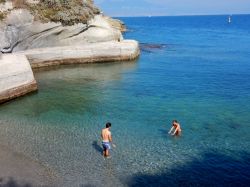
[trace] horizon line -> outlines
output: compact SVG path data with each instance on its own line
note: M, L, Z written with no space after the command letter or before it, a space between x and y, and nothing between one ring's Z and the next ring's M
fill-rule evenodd
M140 15L130 16L122 15L118 16L112 15L114 16L110 15L104 14L105 16L114 17L177 17L181 16L179 17L184 16L227 16L231 15L229 16L237 15L235 16L240 15L250 15L250 13L233 13L229 14L223 13L220 14L220 13L216 14L188 14L172 15Z

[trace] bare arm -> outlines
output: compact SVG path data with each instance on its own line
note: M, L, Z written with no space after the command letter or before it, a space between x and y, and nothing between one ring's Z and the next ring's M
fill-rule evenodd
M174 128L173 126L169 131L168 134L170 134Z
M111 132L108 136L109 141L111 144L112 140Z
M110 132L109 136L109 140L113 147L114 147L115 149L116 145L112 143L112 137Z
M175 130L171 135L175 135L178 129L177 127Z

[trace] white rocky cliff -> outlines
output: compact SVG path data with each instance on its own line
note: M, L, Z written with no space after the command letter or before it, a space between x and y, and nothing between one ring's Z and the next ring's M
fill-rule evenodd
M124 40L122 34L125 29L124 24L118 20L102 15L97 7L95 7L92 0L74 0L70 1L52 0L0 0L0 57L0 95L0 103L12 99L30 92L36 90L37 86L31 68L63 64L88 63L104 62L130 60L137 58L140 52L138 42L131 40Z
M33 75L33 73L29 63L25 55L20 54L18 55L13 55L9 54L7 55L2 55L0 58L0 103L7 101L12 99L26 94L33 91L37 90L37 85Z
M82 23L78 23L73 25L67 26L62 25L62 23L58 22L53 22L43 23L39 21L35 21L33 16L28 10L24 9L19 9L11 11L7 16L5 20L0 26L0 51L4 53L9 53L24 50L38 48L61 46L82 45L89 43L93 43L111 41L118 41L122 40L122 35L120 30L113 28L106 17L101 15L96 15L90 20L86 24Z

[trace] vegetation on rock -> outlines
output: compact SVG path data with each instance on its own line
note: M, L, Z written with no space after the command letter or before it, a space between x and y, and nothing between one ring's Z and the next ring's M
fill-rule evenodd
M1 21L5 18L7 13L5 12L0 12L0 21Z
M94 17L95 14L99 14L100 13L99 9L94 6L92 1L74 0L40 0L38 4L29 4L29 8L36 19L46 22L50 21L55 22L60 22L64 25L72 25L78 23L87 23L87 21Z
M6 16L6 12L2 11L0 11L0 21L2 21ZM0 0L0 4L3 3L7 2L5 1L7 0Z
M21 8L25 8L29 10L34 16L36 20L39 20L43 22L60 22L64 25L72 25L78 23L88 23L86 22L95 16L93 15L99 14L100 10L96 7L95 8L94 4L92 0L40 0L35 3L30 3L30 1L22 0L12 0L13 6L16 9ZM1 12L0 15L0 19L4 18ZM1 4L7 0L0 0Z

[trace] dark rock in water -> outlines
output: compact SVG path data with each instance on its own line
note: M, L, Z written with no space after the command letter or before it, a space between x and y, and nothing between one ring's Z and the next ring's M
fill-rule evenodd
M167 46L167 44L159 44L145 43L140 43L140 45L142 48L155 49L160 49L168 47Z
M168 47L168 45L166 44L160 44L146 43L140 43L140 49L143 51L151 53L151 52L155 52L157 50L161 50Z

